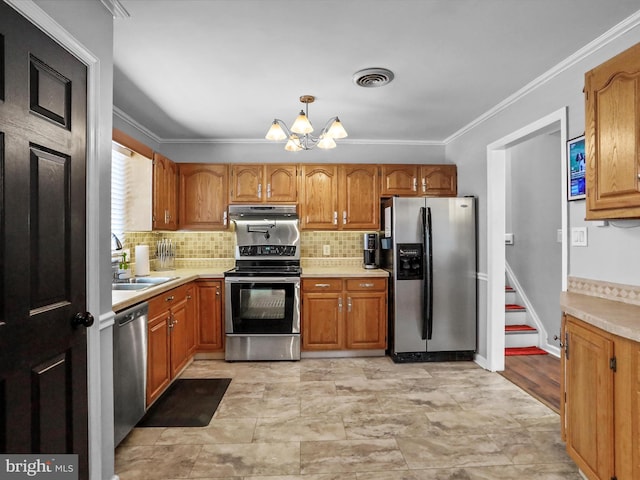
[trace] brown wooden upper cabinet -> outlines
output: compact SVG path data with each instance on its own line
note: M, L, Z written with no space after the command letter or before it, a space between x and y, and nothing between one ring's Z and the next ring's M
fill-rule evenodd
M236 164L231 166L229 186L229 197L230 203L297 203L297 164L269 164L265 165L247 164Z
M378 165L353 164L341 165L301 165L301 191L300 208L301 228L322 230L379 229L379 194Z
M190 230L218 230L227 228L227 212L226 208L227 200L228 168L226 164L179 163L179 228Z
M301 165L301 171L300 220L301 228L306 229L333 230L338 229L338 165L308 165Z
M383 164L381 168L381 196L457 196L457 166L452 164L432 165L405 165Z
M614 218L640 218L640 44L637 44L585 74L585 105L586 186L587 199L586 220Z
M178 165L160 153L154 152L153 157L153 187L152 228L155 230L177 230L178 226Z

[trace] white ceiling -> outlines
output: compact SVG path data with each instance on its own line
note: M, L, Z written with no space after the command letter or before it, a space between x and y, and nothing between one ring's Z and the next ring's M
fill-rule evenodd
M298 97L305 94L316 95L316 102L309 106L309 117L318 131L330 117L338 114L352 142L385 141L404 143L441 142L638 10L639 0L178 0L119 0L131 17L115 19L114 46L114 106L161 140L252 141L262 140L274 116L290 125L302 106ZM385 87L364 88L353 85L352 74L367 67L385 67L395 72L395 79Z

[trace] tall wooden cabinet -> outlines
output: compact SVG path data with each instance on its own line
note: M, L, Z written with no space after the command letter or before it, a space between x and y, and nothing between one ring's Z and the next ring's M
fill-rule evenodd
M568 453L590 480L632 480L640 478L640 343L616 336L597 328L569 315L565 315L563 323L565 346L562 360L563 370L563 390L565 402L561 411L561 420Z
M307 351L366 349L386 349L387 321L387 280L383 278L373 278L302 278L302 350Z
M229 198L231 203L297 203L297 164L269 164L265 165L245 164L237 164L230 167Z
M586 220L614 218L640 218L640 44L637 44L595 68L585 74L585 109L586 183L587 203Z
M177 230L178 226L178 165L166 157L157 152L154 152L153 159L152 228L155 230Z
M219 230L227 227L227 195L228 169L227 165L217 164L188 163L179 165L179 225L181 229L196 230Z

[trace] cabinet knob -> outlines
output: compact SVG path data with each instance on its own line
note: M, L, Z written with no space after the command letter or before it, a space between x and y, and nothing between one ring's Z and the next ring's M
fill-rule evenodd
M220 296L220 290L217 286L216 289L216 296Z
M172 301L174 300L174 296L172 295L167 297L166 297L165 301L168 302Z
M80 327L78 326L91 327L94 322L94 318L91 313L87 312L79 312L74 315L71 321L72 326L75 328Z

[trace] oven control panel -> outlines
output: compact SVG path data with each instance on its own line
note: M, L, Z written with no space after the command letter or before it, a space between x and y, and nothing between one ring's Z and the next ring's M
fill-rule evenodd
M291 257L295 256L296 250L296 246L290 245L245 245L243 246L238 246L239 255L242 257L248 256L253 257L259 256L282 257Z

